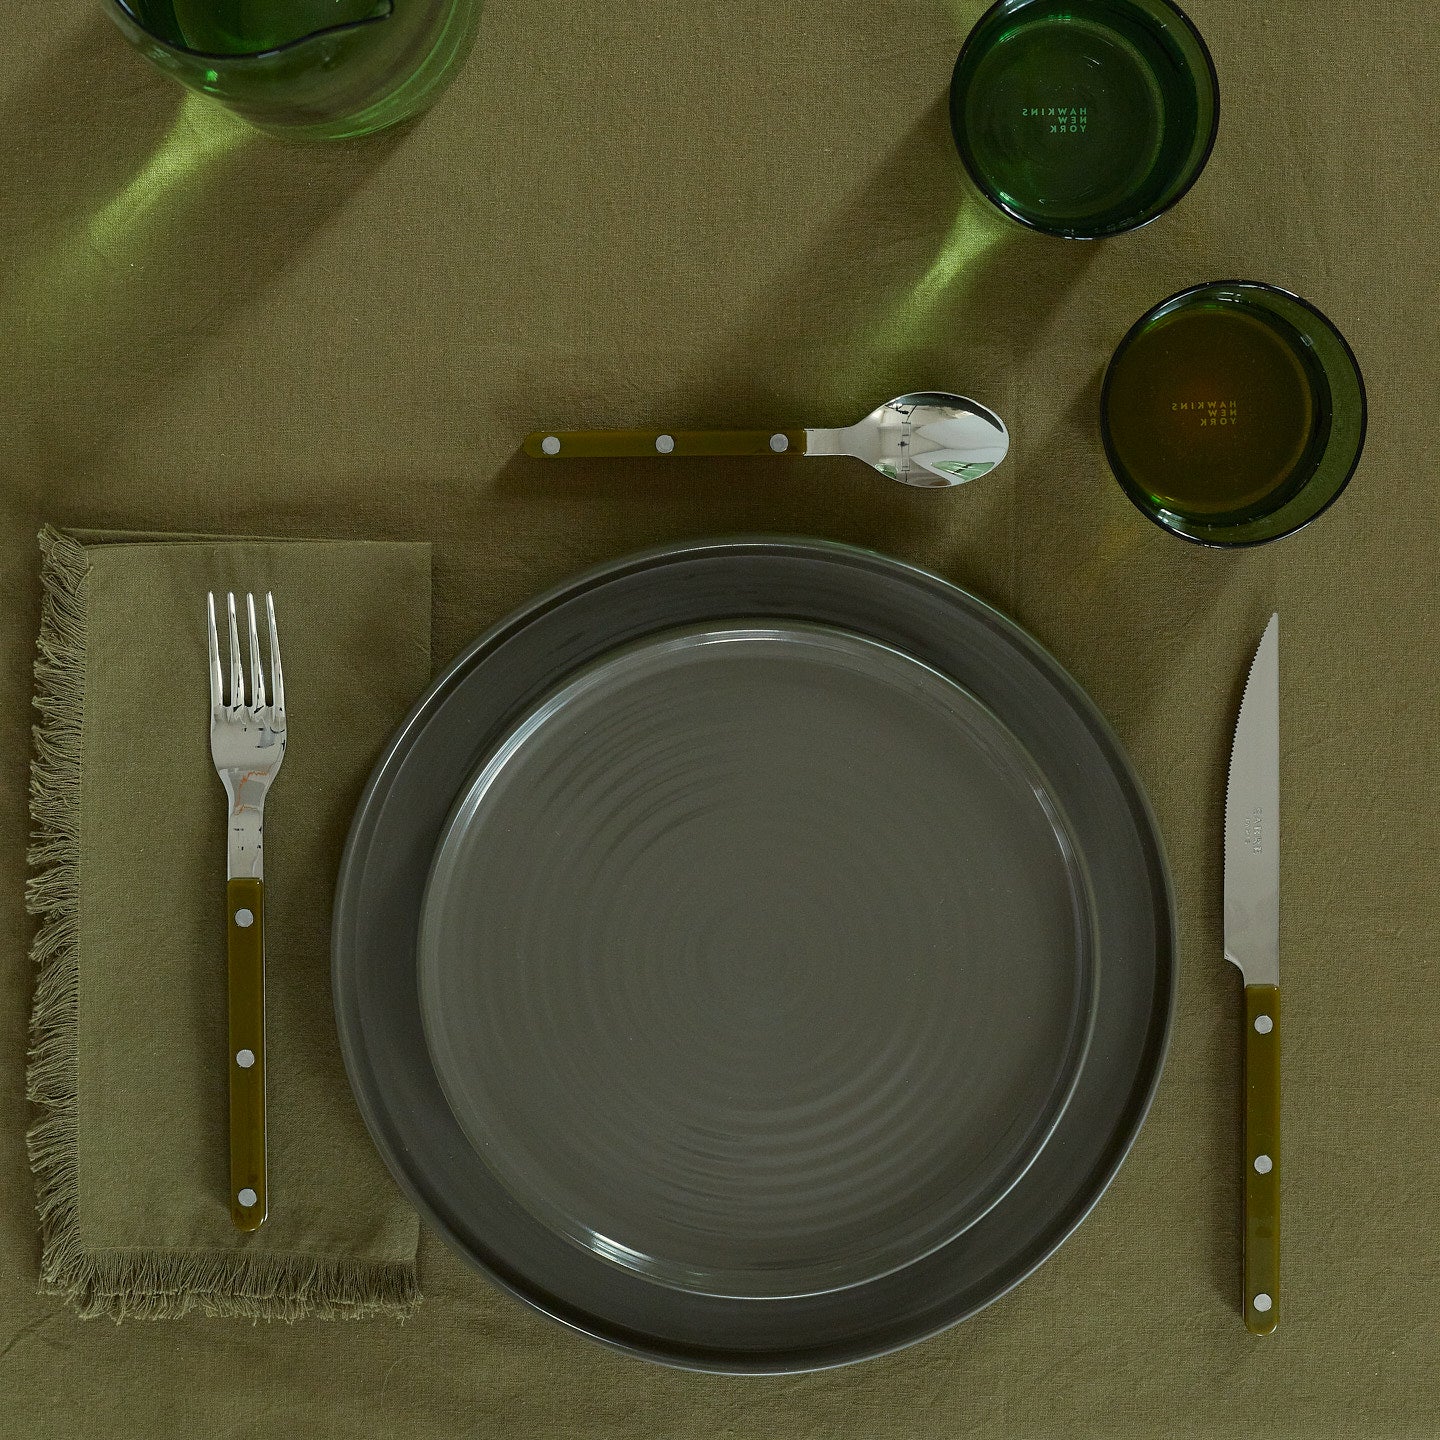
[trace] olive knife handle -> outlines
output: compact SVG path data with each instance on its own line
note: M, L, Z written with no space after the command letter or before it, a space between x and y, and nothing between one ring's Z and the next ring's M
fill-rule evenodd
M238 1231L253 1232L264 1223L268 1209L266 1170L264 897L263 881L256 878L231 878L227 883L230 1185L229 1203L232 1220Z
M1279 1317L1280 1203L1280 999L1278 986L1250 985L1245 988L1246 1039L1245 1050L1244 1192L1243 1301L1246 1327L1253 1335L1269 1334L1276 1329Z
M617 430L533 432L522 442L526 454L539 458L609 458L669 456L681 457L766 456L803 456L806 452L806 431L670 431L629 429Z

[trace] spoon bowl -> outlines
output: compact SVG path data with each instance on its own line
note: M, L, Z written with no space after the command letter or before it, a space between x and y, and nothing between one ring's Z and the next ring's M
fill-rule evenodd
M911 392L884 403L855 425L835 430L807 429L806 455L847 455L864 461L889 479L920 488L949 488L985 475L1005 459L1009 444L1008 429L996 414L974 400L946 392Z

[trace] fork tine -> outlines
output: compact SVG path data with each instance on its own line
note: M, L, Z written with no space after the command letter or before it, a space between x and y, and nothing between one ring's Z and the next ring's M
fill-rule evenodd
M246 600L250 659L252 682L252 703L254 708L261 709L266 705L266 688L260 653L260 648L256 622L256 612L253 594L247 593Z
M211 709L219 709L223 704L223 677L219 653L214 597L213 592L208 592L207 599L208 639Z
M266 592L266 605L269 633L269 644L271 663L273 700L274 708L278 715L284 717L285 701L283 675L273 597L272 593Z
M235 600L233 592L227 594L231 683L230 706L234 708L243 707L245 700L244 677L237 623Z

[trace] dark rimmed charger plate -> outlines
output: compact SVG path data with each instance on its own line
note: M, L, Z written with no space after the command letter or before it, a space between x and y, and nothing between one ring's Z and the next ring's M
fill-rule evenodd
M700 544L637 555L592 572L522 608L465 652L412 712L378 765L356 815L340 876L334 927L334 988L341 1041L354 1092L380 1152L422 1213L470 1260L519 1296L577 1330L656 1360L698 1368L759 1373L811 1369L865 1358L930 1335L981 1308L1023 1278L1061 1243L1105 1189L1143 1121L1164 1057L1174 996L1174 920L1162 849L1144 796L1117 742L1082 691L1036 643L993 609L930 575L872 553L816 542L758 539ZM583 1203L558 1210L535 1203L513 1166L486 1162L485 1087L479 1112L446 1101L478 1073L453 1041L427 1045L416 950L428 878L447 834L454 868L456 823L486 766L567 677L584 676L615 651L654 649L656 636L731 620L803 634L813 627L870 642L961 688L1038 771L1084 882L1083 987L1088 1045L1057 1081L1040 1144L1002 1175L986 1205L931 1216L931 1230L897 1229L887 1263L840 1264L826 1280L825 1251L797 1250L794 1212L782 1247L763 1225L726 1264L688 1269L674 1229L649 1229L676 1252L633 1261L594 1244ZM930 1197L943 1165L922 1175Z

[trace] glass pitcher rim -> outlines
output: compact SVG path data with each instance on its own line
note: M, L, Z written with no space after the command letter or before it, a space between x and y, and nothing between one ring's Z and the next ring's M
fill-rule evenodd
M189 56L199 60L228 62L259 60L282 55L310 45L320 39L361 29L389 19L394 15L395 0L375 0L375 10L370 14L358 19L321 27L295 39L260 49L228 52L198 49L187 45L174 43L157 35L136 13L134 6L137 0L108 0L108 4L158 45L175 54Z

